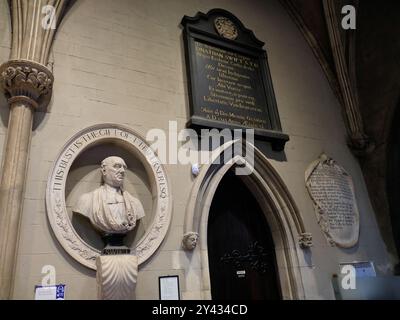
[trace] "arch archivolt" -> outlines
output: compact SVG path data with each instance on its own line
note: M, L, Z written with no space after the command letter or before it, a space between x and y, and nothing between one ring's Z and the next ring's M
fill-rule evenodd
M302 218L298 209L286 186L278 174L261 151L251 144L241 140L228 142L214 152L211 163L203 166L194 184L186 211L184 227L184 233L194 232L199 234L199 242L195 250L187 253L191 263L187 266L186 275L186 289L189 297L203 299L211 299L211 294L207 242L207 230L210 207L214 196L220 182L228 170L245 169L252 174L239 176L252 192L259 203L270 227L275 247L279 280L283 299L304 299L305 295L299 266L298 250L309 248L312 244L311 234L306 232ZM241 155L246 148L246 156ZM248 155L253 153L253 159Z

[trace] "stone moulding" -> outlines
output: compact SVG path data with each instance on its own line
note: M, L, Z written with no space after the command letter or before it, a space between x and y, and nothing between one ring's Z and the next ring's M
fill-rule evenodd
M252 191L264 212L267 221L271 228L274 242L283 299L305 299L305 295L298 254L302 254L297 248L308 249L312 246L312 234L307 232L302 216L294 200L282 179L262 152L250 143L242 140L237 140L228 142L213 152L211 164L204 165L194 183L186 209L183 239L189 234L199 234L198 243L192 254L198 253L200 257L198 262L192 264L187 271L186 289L196 293L198 298L211 298L210 288L211 286L209 270L208 254L207 231L209 210L215 193L221 180L229 170L233 170L237 167L244 168L251 174L242 176L243 181ZM189 279L191 270L201 270L202 281L200 286L195 284ZM235 150L241 151L246 148L246 156L238 155ZM254 153L254 161L248 159L248 155Z
M89 268L96 270L96 258L100 255L100 251L94 248L82 240L73 227L67 211L65 197L65 187L69 171L75 159L83 152L96 145L103 143L114 142L137 157L144 166L152 187L154 218L150 226L146 231L144 235L132 249L132 253L137 255L139 265L144 262L158 249L168 230L171 219L172 205L172 198L166 172L160 161L148 144L138 133L127 127L115 124L99 124L84 129L76 134L66 143L57 157L49 174L46 193L46 208L49 221L55 235L62 246L75 260Z

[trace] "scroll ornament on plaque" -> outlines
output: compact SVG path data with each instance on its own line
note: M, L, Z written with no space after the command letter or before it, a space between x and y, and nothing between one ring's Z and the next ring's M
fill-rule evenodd
M359 232L359 214L352 177L346 172L344 168L338 165L335 161L323 153L319 159L313 162L306 171L305 176L306 187L314 204L315 211L318 222L329 243L333 246L338 246L344 248L348 248L353 246L358 242Z

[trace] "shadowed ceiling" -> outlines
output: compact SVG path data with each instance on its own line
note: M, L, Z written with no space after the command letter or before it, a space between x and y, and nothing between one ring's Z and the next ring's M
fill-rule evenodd
M397 186L387 193L388 178L393 174L387 164L393 152L392 148L399 148L399 143L390 144L390 136L400 133L400 117L394 117L395 112L400 106L400 1L388 0L383 1L373 0L369 1L365 0L339 0L342 6L347 4L356 5L356 24L355 39L356 51L355 58L356 84L359 102L359 108L362 118L365 132L372 140L375 146L374 151L359 159L365 178L382 236L387 246L389 252L398 257L400 250L400 210L388 204L393 202L389 198L400 196L400 187ZM281 0L282 4L296 23L312 48L325 72L332 87L340 100L338 93L338 80L324 13L323 0ZM400 169L397 181L400 183Z

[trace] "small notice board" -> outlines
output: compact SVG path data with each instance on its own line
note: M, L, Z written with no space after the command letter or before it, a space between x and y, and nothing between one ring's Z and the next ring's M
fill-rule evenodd
M40 285L35 286L35 300L65 300L65 287L64 283L59 285L49 286L38 286Z
M160 300L180 300L179 278L179 276L175 275L171 276L163 276L159 277L159 296Z

